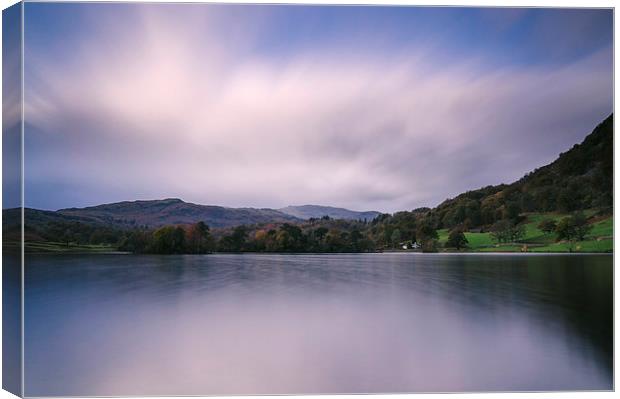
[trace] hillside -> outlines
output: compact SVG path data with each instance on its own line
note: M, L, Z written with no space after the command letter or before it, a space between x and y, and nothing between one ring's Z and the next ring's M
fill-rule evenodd
M343 208L332 207L328 206L308 205L303 205L301 206L290 206L278 209L281 212L295 217L301 219L307 220L313 218L320 218L324 216L328 216L333 219L360 220L367 220L369 221L380 215L380 212L372 211L354 211Z
M468 228L473 228L490 225L501 219L513 219L521 213L534 212L572 212L577 210L598 209L605 213L611 213L613 202L613 115L610 115L589 134L581 144L576 144L568 151L559 155L558 159L550 164L535 170L514 183L486 187L461 194L456 197L445 201L430 211L427 215L437 228L448 228L463 224Z

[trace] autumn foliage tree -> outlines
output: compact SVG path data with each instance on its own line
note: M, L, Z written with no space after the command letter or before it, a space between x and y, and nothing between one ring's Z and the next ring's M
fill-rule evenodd
M459 250L467 247L468 241L466 237L462 228L457 227L450 232L448 239L445 246Z
M186 232L186 245L188 252L196 254L202 254L212 252L214 248L214 240L210 233L210 229L208 225L201 221L190 226Z

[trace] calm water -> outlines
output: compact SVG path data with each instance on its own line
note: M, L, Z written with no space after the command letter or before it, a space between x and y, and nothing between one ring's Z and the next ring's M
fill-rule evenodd
M357 255L218 255L196 256L65 255L27 255L25 318L25 385L27 395L129 395L396 392L531 390L612 390L612 256L584 256L467 255L383 254Z

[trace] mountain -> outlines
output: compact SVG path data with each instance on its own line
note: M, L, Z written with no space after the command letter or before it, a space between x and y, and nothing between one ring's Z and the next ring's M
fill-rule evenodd
M56 211L46 211L29 208L25 208L25 220L27 228L58 223L69 223L78 222L86 225L124 229L145 226L150 228L171 225L190 224L203 221L212 227L228 227L246 224L289 222L300 222L299 218L271 209L241 208L229 208L218 206L211 206L188 203L178 199L166 199L162 200L128 201L101 205L83 208L69 208ZM21 212L19 208L3 210L3 231L18 231L21 219Z
M308 205L299 207L289 207L278 210L266 208L230 208L218 206L194 204L171 198L172 199L127 201L80 208L68 208L55 211L48 211L29 208L25 209L26 228L52 224L77 222L92 226L126 229L145 226L151 228L168 225L192 224L202 220L212 228L217 228L266 223L295 223L313 217L321 217L327 215L332 219L371 220L380 212L357 212L339 208ZM19 231L21 212L19 208L3 210L5 235L8 231Z
M300 206L288 206L277 210L281 212L293 216L297 218L306 220L312 218L320 218L324 216L328 216L334 219L361 220L366 220L370 221L379 215L380 215L380 212L372 211L354 211L342 208L314 205L304 205Z
M613 113L596 127L580 144L576 144L568 151L560 154L556 160L527 174L514 183L487 187L466 192L445 201L428 212L428 216L436 226L448 228L465 223L469 228L489 225L500 219L513 219L523 212L569 212L588 209L597 209L605 213L611 213L613 204Z
M81 208L71 208L58 210L56 213L66 217L79 218L93 222L122 227L142 226L153 227L168 225L188 224L203 221L212 227L227 227L245 224L280 222L295 222L300 220L296 217L271 209L243 208L230 208L218 206L201 205L185 202L179 199L128 201Z

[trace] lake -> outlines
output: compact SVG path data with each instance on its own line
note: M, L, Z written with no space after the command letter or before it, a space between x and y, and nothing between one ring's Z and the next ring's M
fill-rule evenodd
M25 310L25 394L29 396L262 394L581 390L612 390L613 314L613 257L609 255L446 254L383 253L379 254L285 255L258 254L189 256L95 255L26 255Z

